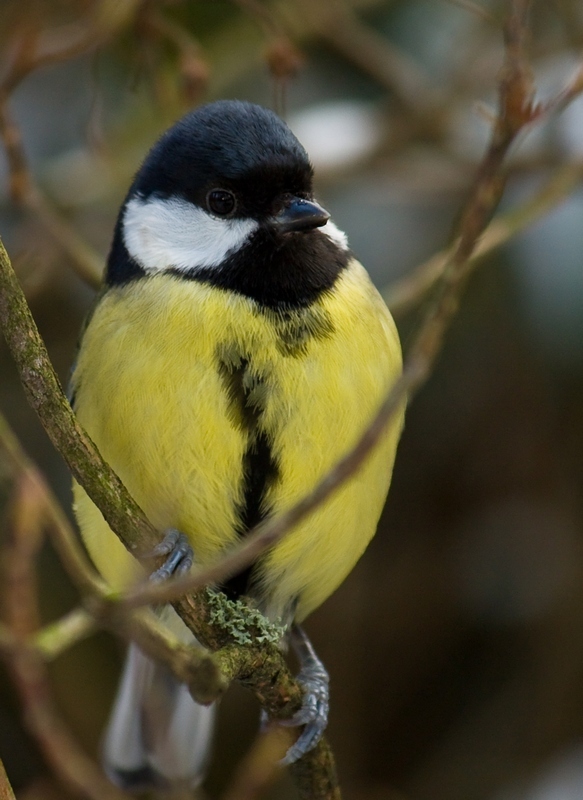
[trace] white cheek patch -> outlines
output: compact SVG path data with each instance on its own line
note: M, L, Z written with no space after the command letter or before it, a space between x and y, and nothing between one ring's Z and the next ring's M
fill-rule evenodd
M320 231L326 235L339 247L344 250L348 250L348 242L346 234L342 231L332 222L328 221L325 225L319 228Z
M255 220L221 219L213 217L201 208L181 198L134 197L127 204L123 220L124 243L131 257L147 271L160 271L173 268L184 271L207 267L218 267L230 253L240 249L259 226Z

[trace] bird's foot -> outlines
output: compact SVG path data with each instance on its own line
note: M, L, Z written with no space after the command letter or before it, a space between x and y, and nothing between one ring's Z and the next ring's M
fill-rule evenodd
M283 766L293 764L316 746L320 740L327 726L329 710L329 676L323 664L316 654L305 632L298 626L293 627L290 639L293 648L298 656L301 666L297 679L304 689L304 697L302 706L294 716L285 720L277 720L282 726L305 726L295 743L290 747L285 756L279 763ZM262 713L262 724L267 722L267 715Z
M329 710L329 677L321 662L317 661L314 665L303 667L297 677L305 692L302 708L291 718L280 723L286 726L296 726L305 725L304 729L296 741L290 748L280 763L284 765L289 765L297 761L318 744L327 726Z
M185 535L174 528L170 528L166 532L163 539L154 549L150 554L152 557L161 556L167 556L162 566L153 572L150 577L151 581L158 583L166 580L173 576L180 576L188 573L193 563L194 555L193 549Z

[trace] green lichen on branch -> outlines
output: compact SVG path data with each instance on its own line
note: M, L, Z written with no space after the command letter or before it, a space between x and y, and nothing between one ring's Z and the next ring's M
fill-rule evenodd
M199 642L214 653L214 660L226 680L235 680L250 690L271 718L289 719L301 706L304 691L291 674L279 645L279 637L277 642L256 642L243 645L234 638L228 627L212 621L213 609L208 599L206 589L186 596L172 605L179 611L182 619L195 634ZM257 628L249 630L250 638L254 638L255 634L262 635Z
M210 622L226 631L236 644L252 644L279 643L285 635L287 628L281 621L271 622L257 609L239 599L235 601L231 600L222 592L207 588L206 595L210 611Z

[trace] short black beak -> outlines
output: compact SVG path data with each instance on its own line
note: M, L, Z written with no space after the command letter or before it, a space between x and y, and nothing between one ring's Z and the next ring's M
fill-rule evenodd
M292 197L285 205L285 207L274 217L269 222L276 230L280 232L305 231L325 225L330 218L330 214L323 208L315 202L296 197Z

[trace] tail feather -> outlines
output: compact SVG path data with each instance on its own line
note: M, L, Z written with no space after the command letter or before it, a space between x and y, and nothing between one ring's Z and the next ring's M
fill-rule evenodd
M202 781L209 754L214 724L215 708L198 705L191 697L186 686L179 683L167 669L148 658L134 645L130 645L124 670L105 737L103 752L106 771L114 782L127 789L137 789L179 783L195 787Z

